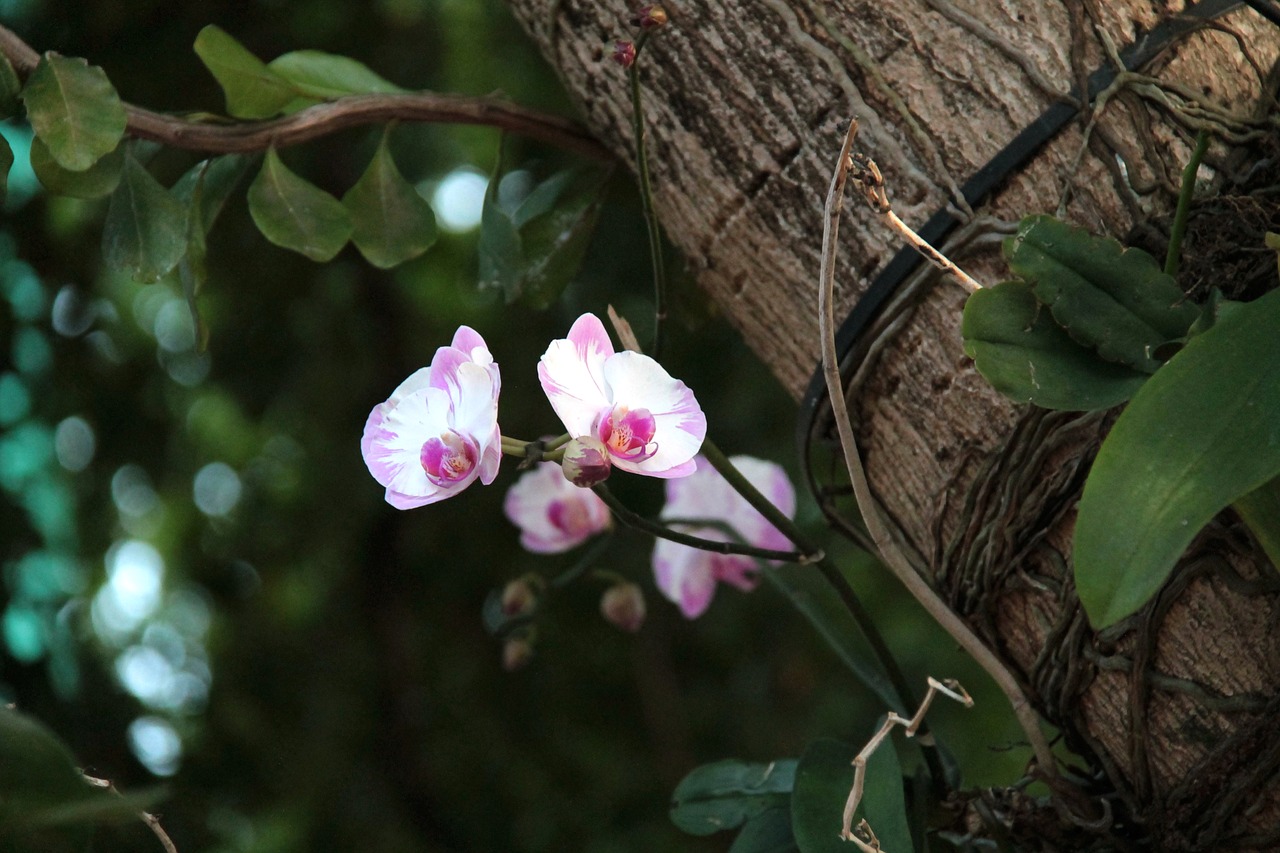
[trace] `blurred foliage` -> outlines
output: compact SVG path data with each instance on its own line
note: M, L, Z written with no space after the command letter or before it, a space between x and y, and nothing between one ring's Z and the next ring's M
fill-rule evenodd
M653 592L644 538L624 531L607 555L608 568L641 582L650 598L649 620L638 636L620 633L598 616L603 585L586 579L556 594L540 619L535 658L520 672L503 673L500 646L485 632L480 611L489 591L530 570L554 575L575 560L525 555L500 510L512 463L494 485L424 510L394 512L364 468L357 445L367 412L465 323L484 333L504 371L503 422L512 435L537 436L557 426L533 372L538 355L583 311L615 306L649 337L650 281L638 200L624 176L612 179L582 273L546 312L504 306L501 292L477 288L476 231L448 231L423 255L384 273L349 246L323 266L267 243L253 227L243 194L233 196L209 236L198 332L176 273L144 286L103 270L101 242L107 202L46 196L29 168L31 131L18 119L0 127L16 155L0 235L0 698L51 727L89 771L130 790L165 782L164 824L181 851L725 850L728 837L688 838L670 823L667 806L676 783L696 765L732 756L756 762L798 756L818 736L863 741L885 708L866 694L785 598L767 585L747 596L723 590L707 615L692 624ZM203 26L216 23L264 59L305 47L356 58L396 85L477 95L497 90L533 108L568 111L555 78L497 0L146 0L74 4L3 0L0 17L33 46L100 65L126 101L162 110L222 110L222 92L190 48ZM721 447L792 464L793 403L682 276L666 364L698 393ZM832 543L911 673L960 677L980 701L976 712L942 708L930 720L976 784L1011 781L1026 751L995 752L1017 736L1004 706L973 669L863 555ZM389 141L399 170L427 196L458 167L491 172L499 136L486 128L401 126ZM289 166L333 193L353 186L379 146L380 130L366 127L288 151ZM141 822L99 830L95 849L158 850ZM190 154L159 150L148 168L168 186L196 164ZM616 490L638 510L657 512L661 484L627 481ZM504 157L567 164L558 153L512 137ZM804 502L801 517L815 527L818 513Z

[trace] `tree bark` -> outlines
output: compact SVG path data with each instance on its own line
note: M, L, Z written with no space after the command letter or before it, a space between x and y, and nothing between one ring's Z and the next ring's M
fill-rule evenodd
M1274 625L1280 614L1275 571L1232 519L1223 517L1200 536L1158 600L1117 629L1095 634L1083 619L1070 578L1070 544L1075 502L1108 417L1028 412L993 393L962 353L958 324L965 293L949 281L926 280L867 336L850 368L849 395L873 489L922 571L1014 670L1039 710L1101 774L1111 816L1098 835L1170 851L1280 846L1280 647ZM847 120L856 114L863 126L859 147L878 162L899 216L917 225L957 198L957 188L1020 131L1141 32L1185 8L1178 0L1023 0L678 0L667 4L672 22L650 40L639 60L657 210L664 227L705 287L784 384L799 398L817 364L816 291L824 194ZM1199 96L1219 106L1210 117L1240 143L1280 48L1280 30L1243 7L1169 46L1136 78L1108 94L1087 139L1083 120L1064 131L982 205L954 255L981 281L999 280L998 222L1057 209L1065 191L1067 218L1114 236L1168 213L1197 119L1182 100ZM514 11L560 73L590 129L625 161L631 162L631 112L625 73L607 60L614 39L635 37L623 0L511 0ZM837 311L851 308L900 244L873 211L850 199L837 272ZM1233 164L1231 150L1219 143L1208 160L1219 182Z

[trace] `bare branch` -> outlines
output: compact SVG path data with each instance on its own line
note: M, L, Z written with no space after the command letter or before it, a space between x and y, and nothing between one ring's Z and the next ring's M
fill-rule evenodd
M159 142L174 148L212 154L247 153L301 144L351 127L395 121L483 125L521 134L599 161L613 161L613 154L577 124L565 118L540 113L499 98L444 95L425 91L402 94L351 95L309 107L291 115L273 119L250 121L227 120L223 123L197 121L126 104L127 135ZM39 54L8 29L0 25L0 51L24 78L39 62Z

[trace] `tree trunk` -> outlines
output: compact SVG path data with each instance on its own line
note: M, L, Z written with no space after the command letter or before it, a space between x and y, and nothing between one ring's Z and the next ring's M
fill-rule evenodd
M1233 520L1223 517L1200 536L1160 598L1118 629L1093 633L1079 609L1069 570L1074 503L1109 418L1028 411L994 394L963 355L958 327L965 293L948 280L922 279L913 296L879 319L850 360L848 406L856 418L873 489L926 576L1014 670L1039 710L1118 794L1097 834L1174 850L1280 846L1280 669L1275 572ZM665 229L716 301L789 389L799 398L817 365L816 288L825 194L846 122L855 114L863 124L858 147L879 164L897 214L917 225L957 198L958 188L1000 149L1119 49L1187 5L1175 0L1023 0L678 0L666 4L672 21L645 46L640 65L657 210ZM1068 219L1119 237L1168 213L1194 132L1183 99L1200 96L1217 104L1239 142L1247 117L1264 97L1265 76L1280 51L1280 29L1241 7L1171 44L1143 69L1169 91L1135 80L1110 92L1087 141L1083 120L1069 126L984 202L954 253L979 280L998 281L1000 221L1057 209L1066 190ZM590 128L625 161L631 162L630 104L625 73L607 60L614 39L635 37L623 0L510 0L516 14L559 70ZM851 309L900 244L874 212L849 199L837 272L837 314ZM1234 162L1227 146L1217 145L1208 159L1219 182ZM1259 247L1266 221L1254 223Z

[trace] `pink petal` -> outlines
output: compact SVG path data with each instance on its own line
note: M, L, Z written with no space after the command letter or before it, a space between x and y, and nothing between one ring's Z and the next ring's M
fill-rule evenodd
M714 595L716 582L710 560L710 553L661 539L654 544L653 563L656 584L665 597L677 604L686 618L693 619L705 612Z
M568 338L553 341L543 355L538 366L539 380L552 406L570 434L575 437L589 434L599 414L610 407L606 391L603 368L606 359L615 353L599 319L591 314L585 314L573 324Z

